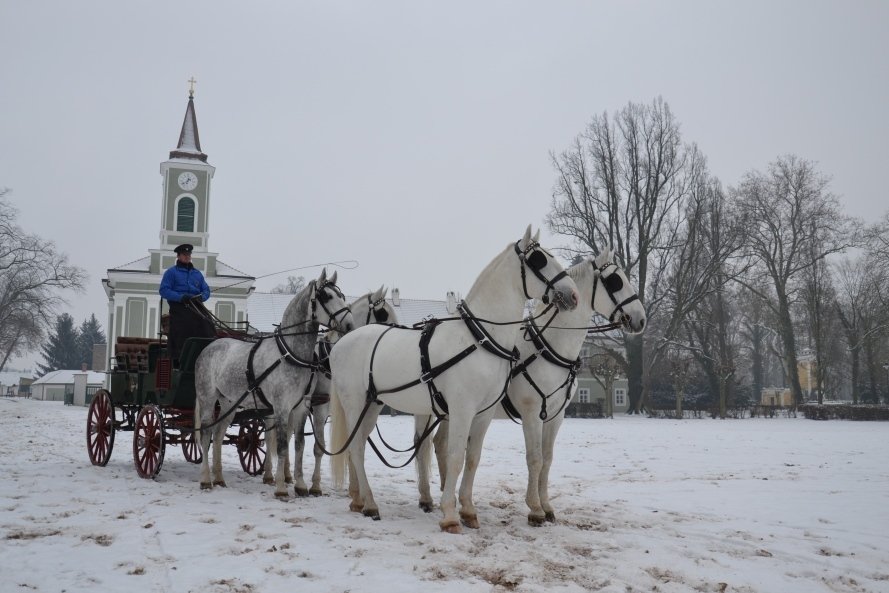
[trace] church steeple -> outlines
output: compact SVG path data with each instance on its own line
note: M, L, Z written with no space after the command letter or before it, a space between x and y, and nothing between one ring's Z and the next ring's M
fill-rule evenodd
M195 81L193 77L189 80L190 86L188 103L178 142L176 149L170 152L170 159L178 158L191 159L195 159L203 162L207 162L207 156L201 150L193 98Z

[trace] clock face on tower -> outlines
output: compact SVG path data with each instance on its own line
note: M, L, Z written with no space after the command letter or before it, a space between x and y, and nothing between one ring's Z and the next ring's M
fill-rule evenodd
M189 191L195 189L198 184L198 178L194 173L190 172L184 172L178 176L178 185L184 190Z

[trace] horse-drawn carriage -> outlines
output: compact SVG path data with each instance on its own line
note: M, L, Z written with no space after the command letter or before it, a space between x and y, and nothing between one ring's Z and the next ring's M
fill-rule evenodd
M177 369L168 354L166 340L134 337L118 337L109 373L109 388L96 391L89 408L87 419L87 451L92 465L105 466L110 459L117 432L133 432L132 452L137 473L144 478L153 478L161 470L167 445L179 445L186 460L192 463L201 463L201 453L195 438L195 363L202 350L212 342L213 338L189 338L184 344ZM225 435L225 443L236 445L242 469L250 475L261 474L266 455L264 419L260 411L254 410L239 410L234 416Z

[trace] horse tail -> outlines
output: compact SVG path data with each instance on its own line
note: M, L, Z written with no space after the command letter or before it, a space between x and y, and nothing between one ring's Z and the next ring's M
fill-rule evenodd
M347 424L344 409L336 393L335 381L331 381L330 390L330 406L331 426L329 450L334 453L338 452L345 446L348 436ZM345 482L346 462L348 455L347 451L340 454L331 455L331 473L335 489L342 488Z

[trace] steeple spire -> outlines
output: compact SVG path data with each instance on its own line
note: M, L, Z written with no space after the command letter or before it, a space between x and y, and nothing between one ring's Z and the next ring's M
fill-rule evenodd
M190 86L188 103L176 150L170 151L170 158L181 158L198 160L203 162L207 162L207 155L202 152L201 149L193 99L194 95L194 84L196 81L193 76L189 81Z

